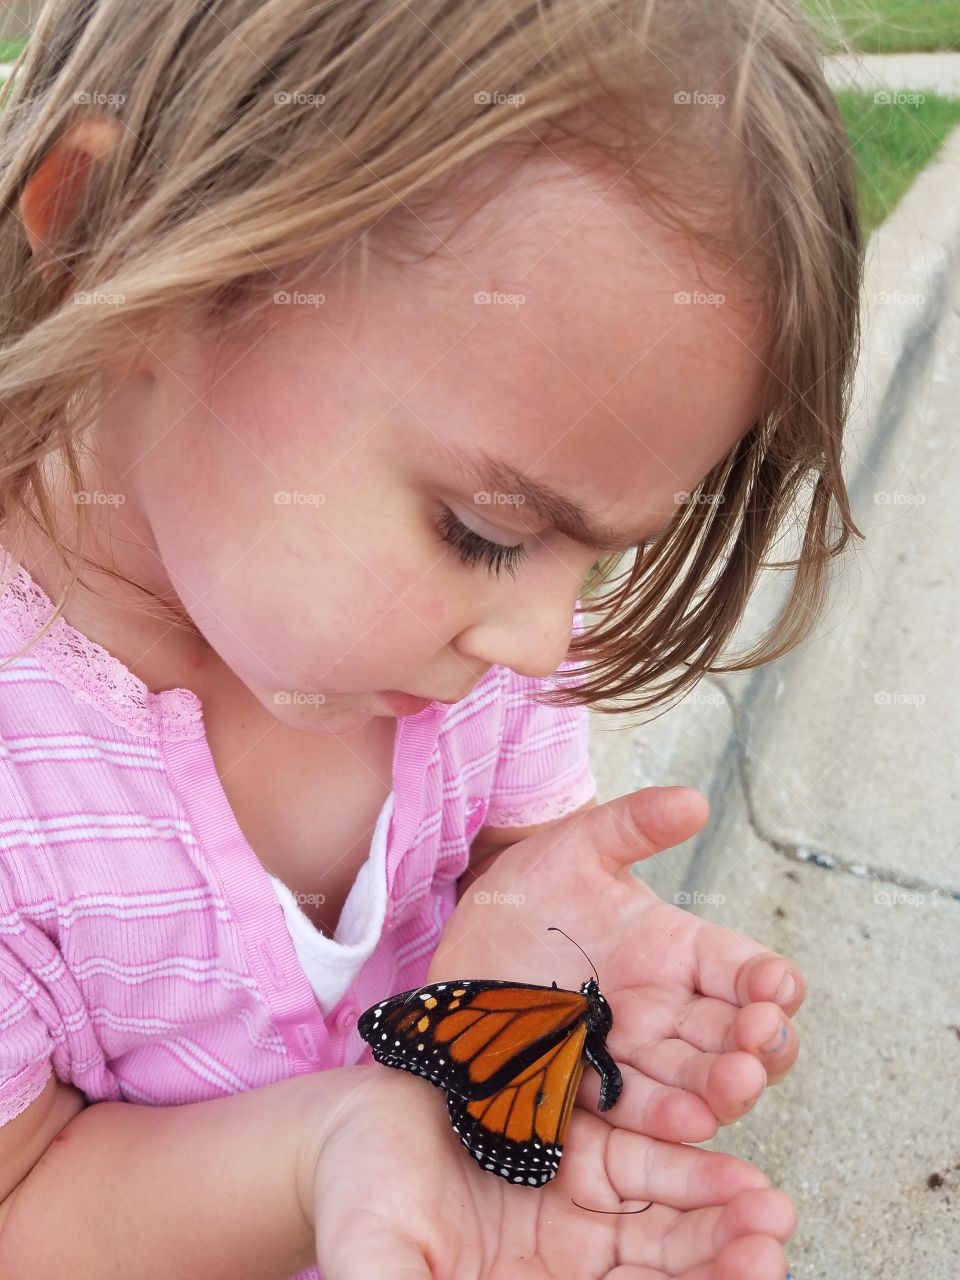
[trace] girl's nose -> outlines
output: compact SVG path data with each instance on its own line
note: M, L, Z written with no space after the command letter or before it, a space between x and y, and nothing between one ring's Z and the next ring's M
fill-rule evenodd
M570 644L577 591L569 588L546 595L518 592L490 607L481 619L462 632L456 642L457 651L475 663L506 666L520 675L536 678L552 675L566 657Z

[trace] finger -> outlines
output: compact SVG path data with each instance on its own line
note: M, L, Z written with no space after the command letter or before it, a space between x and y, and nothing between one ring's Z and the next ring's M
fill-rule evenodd
M674 1275L665 1273L662 1269L627 1265L617 1267L606 1273L606 1280L783 1280L787 1273L788 1264L782 1247L767 1237L753 1237L748 1241L738 1241L717 1260Z
M777 1004L791 1016L800 1008L806 995L806 985L802 974L797 966L772 951L762 951L757 955L747 960L738 976L737 985L741 1005L759 1001L769 1001Z
M624 1090L615 1106L603 1114L604 1121L615 1127L676 1143L700 1143L714 1137L718 1128L717 1119L707 1102L693 1093L661 1083L625 1064L620 1064ZM584 1072L576 1099L577 1105L589 1112L596 1112L601 1083L595 1072Z
M805 998L806 988L802 974L795 964L758 943L739 935L723 926L702 921L696 931L694 941L697 987L702 994L715 997L742 1006L758 1001L770 1001L778 1004L790 1016L797 1011Z
M749 1235L760 1234L770 1236L782 1243L786 1243L795 1233L798 1223L797 1209L790 1197L780 1189L768 1188L761 1190L748 1190L741 1193L725 1205L718 1215L715 1231L715 1244L722 1249L735 1240Z
M788 1263L784 1249L775 1241L763 1236L743 1237L731 1245L716 1260L683 1273L677 1280L784 1280L788 1270Z
M784 1078L793 1066L799 1053L799 1036L789 1018L774 1004L758 1002L748 1005L737 1013L731 1031L730 1042L742 1050L755 1056L765 1071L768 1084L775 1084Z
M387 1280L431 1280L431 1271L421 1249L408 1239L386 1227L372 1229L366 1218L360 1230L350 1232L348 1223L338 1238L335 1256L318 1259L322 1276L327 1280L369 1280L373 1276Z
M672 1069L677 1088L685 1089L701 1099L720 1124L731 1124L749 1111L767 1086L767 1075L752 1053L706 1053L691 1047L683 1041L666 1041L650 1053L650 1065L664 1066L673 1057Z
M796 1230L797 1212L789 1197L782 1190L770 1189L744 1191L724 1206L683 1215L677 1220L675 1228L663 1241L662 1265L669 1275L677 1274L711 1262L721 1269L713 1274L724 1274L720 1263L728 1267L733 1259L744 1260L760 1274L777 1274L763 1269L782 1264L786 1274L786 1259L782 1246Z
M709 808L706 796L691 787L673 786L648 788L621 796L576 815L577 822L565 835L575 843L581 857L585 848L598 858L604 868L613 873L683 842L700 830L708 816Z
M729 1124L750 1110L766 1087L766 1079L762 1067L752 1055L704 1053L679 1040L670 1040L644 1051L636 1060L644 1075L662 1081L664 1077L669 1079L672 1087L699 1098L714 1119L714 1134L717 1124Z
M591 1124L592 1142L571 1140L565 1161L574 1155L580 1158L571 1162L570 1174L591 1177L594 1189L596 1184L597 1143L606 1145L600 1156L611 1185L621 1200L653 1201L658 1205L684 1210L722 1205L744 1190L770 1185L761 1171L747 1161L728 1154L642 1136L625 1130L613 1129L602 1120L581 1111L575 1114L571 1127L580 1119L580 1127ZM577 1199L584 1203L582 1194Z
M686 995L683 1004L669 1017L650 1022L649 1001L641 992L629 991L617 995L617 1013L608 1044L617 1062L666 1087L695 1095L701 1099L713 1117L726 1125L749 1110L768 1083L764 1065L755 1055L738 1047L736 1017L746 1013L724 1001ZM644 1124L643 1132L680 1141L704 1141L704 1137L690 1138L653 1130ZM764 1029L751 1021L753 1015L744 1024L751 1035ZM779 1021L779 1010L767 1004L775 1024Z
M695 1047L714 1053L744 1051L757 1057L766 1074L766 1083L776 1083L789 1072L799 1052L799 1035L779 1005L768 1002L757 1002L740 1009L724 1001L707 997L693 998L677 1020L677 1034Z
M797 1224L796 1209L788 1196L777 1188L744 1190L725 1205L680 1212L656 1205L641 1215L624 1216L618 1258L623 1263L653 1268L668 1276L685 1275L709 1264L716 1266L722 1257L738 1257L763 1275L763 1268L786 1261L781 1246L793 1235ZM732 1251L732 1245L748 1239L753 1244Z

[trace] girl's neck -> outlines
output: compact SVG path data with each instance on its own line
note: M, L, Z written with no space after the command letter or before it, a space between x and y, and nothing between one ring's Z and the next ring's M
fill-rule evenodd
M163 602L151 599L145 592L105 571L83 564L79 578L71 587L61 616L73 628L111 653L152 691L180 687L189 688L204 700L226 676L236 680L192 624ZM58 602L71 576L49 537L34 521L22 517L0 522L0 544L22 566L54 604ZM87 537L84 554L95 566L110 562L101 559L99 539Z

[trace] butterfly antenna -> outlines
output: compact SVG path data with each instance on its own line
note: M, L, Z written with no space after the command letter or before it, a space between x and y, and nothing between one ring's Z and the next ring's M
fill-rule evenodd
M560 932L579 949L593 969L598 984L599 986L599 976L591 959L579 944L562 930L555 926L549 926L547 931L556 931Z
M580 1204L571 1197L572 1203L581 1208L596 1213L619 1214L624 1214L641 1213L652 1207L653 1202L648 1203L648 1205L641 1209L626 1211L612 1211L593 1209Z

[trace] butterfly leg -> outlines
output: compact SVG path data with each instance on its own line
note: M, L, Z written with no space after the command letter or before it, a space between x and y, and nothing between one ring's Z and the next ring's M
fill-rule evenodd
M611 1108L619 1098L622 1088L622 1074L606 1048L604 1037L592 1034L587 1037L584 1049L586 1059L599 1075L601 1080L598 1110L605 1111Z

